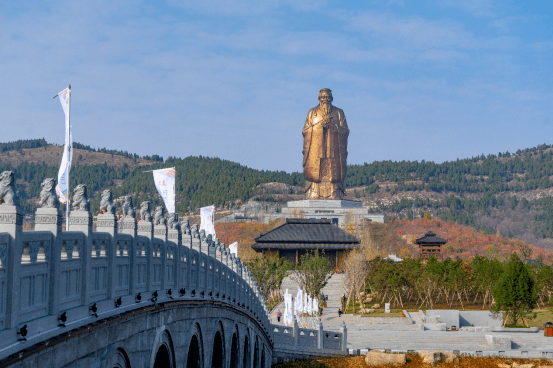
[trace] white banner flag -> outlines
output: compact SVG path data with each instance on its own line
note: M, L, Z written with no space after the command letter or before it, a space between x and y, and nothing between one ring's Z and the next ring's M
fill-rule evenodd
M303 294L302 290L298 288L298 290L295 302L295 313L296 317L298 317L302 314L303 310L303 306L302 304L303 298Z
M166 208L169 213L175 213L175 170L173 166L172 168L168 168L156 170L153 170L153 175L155 183L156 188L163 200L165 204Z
M288 289L286 289L286 291L284 295L283 294L285 305L284 320L284 324L291 325L293 321L292 306L292 295L288 293Z
M231 254L235 254L236 257L238 257L237 248L238 250L238 242L235 242L229 245L229 250Z
M72 137L70 131L70 91L69 87L59 93L58 96L65 114L65 143L62 158L58 175L58 183L56 187L56 192L61 203L67 203L69 196L69 176L72 159Z
M216 236L212 217L215 208L212 204L212 206L202 207L200 210L201 219L200 230L205 230L206 235L211 234L213 240Z

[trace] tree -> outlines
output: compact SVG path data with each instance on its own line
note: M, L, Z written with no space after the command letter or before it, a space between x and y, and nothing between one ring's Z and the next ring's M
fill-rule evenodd
M332 274L333 270L329 261L324 255L324 250L320 257L316 249L311 252L307 252L300 257L300 263L296 265L296 269L293 272L292 278L299 286L302 289L309 295L313 296L318 296L322 288L324 287L327 280Z
M360 294L365 287L365 280L367 273L367 262L362 251L356 248L348 253L345 260L346 276L344 280L344 287L346 291L347 298L346 307L349 306L349 301L354 299L353 308L353 313L355 313L355 299L359 297L359 302L362 303ZM347 314L347 309L343 311Z
M537 275L537 287L539 292L539 296L543 306L545 303L545 299L547 298L549 304L551 305L553 289L553 268L545 264L539 271Z
M286 275L287 271L292 268L292 264L285 259L277 256L261 256L244 263L250 272L261 290L266 301L269 301L273 292L280 289L283 279Z
M504 326L509 319L514 326L521 320L527 327L528 325L525 319L525 315L533 310L537 303L537 294L535 281L528 267L524 265L516 253L512 253L509 261L504 272L498 282L495 286L492 293L496 303L492 306L491 310L495 312L503 311L506 312Z

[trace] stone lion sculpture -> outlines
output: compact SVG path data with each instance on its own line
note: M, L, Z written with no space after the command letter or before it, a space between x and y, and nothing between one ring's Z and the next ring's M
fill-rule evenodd
M154 225L165 225L166 223L165 217L164 214L164 210L163 206L157 206L156 209L154 220Z
M184 218L181 222L180 226L182 229L184 234L190 234L190 227L188 218Z
M72 205L73 210L86 211L90 210L89 209L90 205L87 195L87 185L85 184L80 184L75 187L74 192L73 198Z
M101 197L100 207L99 209L105 214L113 214L115 211L115 205L112 199L112 193L110 189L107 189L102 192Z
M18 200L15 189L14 180L14 171L5 171L0 174L0 204L13 205L19 205Z
M198 226L199 225L195 224L193 225L192 225L191 229L191 233L194 238L198 238L199 236Z
M174 213L170 213L168 219L168 225L169 229L174 230L179 230L180 228L179 220L178 218L178 214Z
M39 198L39 202L38 205L42 208L56 208L59 206L59 202L58 197L55 190L55 178L46 178L41 184L41 190Z
M122 207L122 211L123 217L128 218L134 218L135 216L135 211L132 202L132 196L128 195L124 197L124 201Z
M150 203L149 201L145 201L141 203L140 210L140 216L142 221L146 221L150 222L151 220Z

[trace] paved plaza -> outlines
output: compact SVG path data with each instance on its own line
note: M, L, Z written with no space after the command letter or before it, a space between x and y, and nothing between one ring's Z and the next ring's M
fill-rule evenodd
M334 274L323 289L323 293L328 296L327 308L323 309L322 319L324 330L339 331L342 322L346 322L348 348L352 354L363 353L367 350L377 349L395 351L444 350L483 356L494 355L517 357L553 358L553 338L544 337L542 331L535 333L509 333L450 331L421 330L421 325L417 323L420 317L417 312L413 316L413 324L387 324L373 323L370 317L363 317L348 315L338 316L338 310L341 306L341 298L345 290L343 283L344 275ZM299 287L288 277L283 280L282 289L283 293L287 288L289 293L295 296ZM271 312L271 322L277 324L276 312L279 308L284 313L284 304L282 303Z

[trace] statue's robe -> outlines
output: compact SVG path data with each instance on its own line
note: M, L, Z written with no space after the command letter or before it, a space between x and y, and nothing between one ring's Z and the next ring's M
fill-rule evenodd
M304 138L303 155L303 161L304 175L307 182L307 190L314 190L312 183L332 183L332 193L323 193L311 197L326 198L341 198L345 193L344 181L346 176L347 168L347 140L349 135L349 131L344 113L341 109L331 106L330 112L327 118L329 123L325 129L321 123L325 119L325 115L321 107L317 106L309 111L302 134Z

